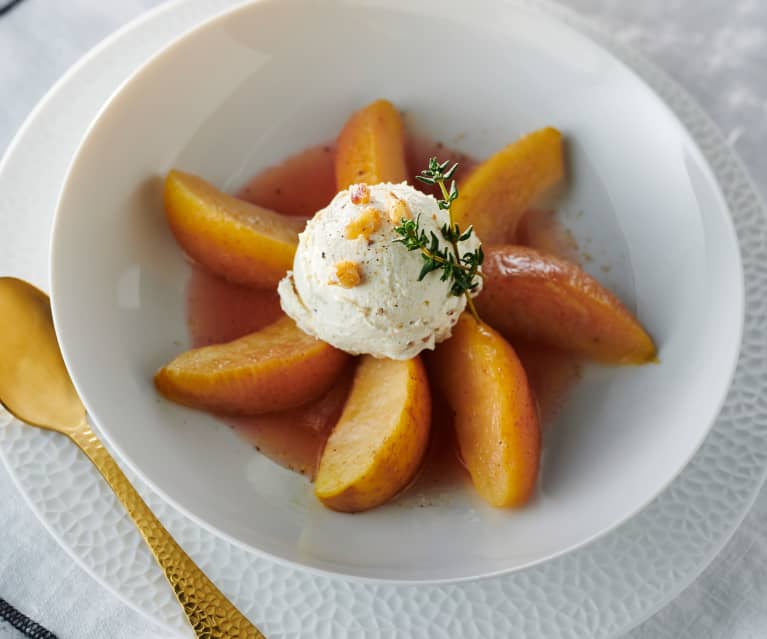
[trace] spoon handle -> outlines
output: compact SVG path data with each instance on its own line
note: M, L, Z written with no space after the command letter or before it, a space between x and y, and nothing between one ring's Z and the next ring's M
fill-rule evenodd
M265 639L264 635L223 595L178 544L152 512L87 423L83 421L80 426L67 432L70 438L94 464L128 512L164 573L197 637L208 639Z

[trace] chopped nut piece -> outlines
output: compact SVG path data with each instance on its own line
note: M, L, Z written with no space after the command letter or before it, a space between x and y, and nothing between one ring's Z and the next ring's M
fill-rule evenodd
M357 184L353 184L349 187L350 199L352 203L356 205L369 203L370 197L370 192L367 184L361 183Z
M344 288L352 288L359 285L362 280L362 276L360 267L358 263L351 261L341 261L336 264L336 276L338 280L338 284ZM329 282L332 284L337 284L334 282Z
M412 213L409 204L405 201L396 196L393 192L389 192L389 218L392 224L397 225L404 219L407 220L412 219Z
M351 240L361 237L367 240L370 240L370 235L377 231L380 226L381 218L380 212L376 209L372 207L365 207L357 218L351 221L345 228L345 238Z

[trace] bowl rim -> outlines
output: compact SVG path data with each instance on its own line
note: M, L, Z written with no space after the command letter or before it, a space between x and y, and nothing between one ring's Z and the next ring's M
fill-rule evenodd
M532 14L586 40L635 81L673 124L695 158L716 201L716 208L721 211L729 242L734 248L733 260L738 276L734 284L737 303L736 347L731 353L717 393L716 408L709 421L678 467L656 490L625 514L580 540L542 557L522 562L516 566L467 576L412 578L361 575L298 561L256 547L219 528L216 524L187 508L146 475L138 464L118 445L92 409L87 394L82 392L69 347L61 340L59 344L65 363L77 391L99 436L104 439L113 455L167 503L196 524L226 541L257 555L290 568L309 572L318 576L365 584L416 585L437 585L456 584L495 578L548 562L595 542L624 524L645 509L673 483L699 450L718 418L732 384L742 347L745 318L745 288L741 252L731 212L715 174L697 142L680 118L641 75L611 51L587 33L576 28L552 11L545 11L524 0L510 0L501 7L505 11L520 11ZM149 69L200 33L232 19L236 14L250 10L254 6L274 2L278 0L243 0L234 6L223 9L183 32L153 54L123 80L99 108L83 134L65 172L65 176L58 194L49 237L49 258L48 262L52 314L56 333L60 334L61 318L56 295L58 278L54 268L59 245L56 240L62 217L62 204L73 174L86 149L88 141L106 114L129 86L140 79ZM394 7L407 6L408 0L394 0ZM447 0L451 5L462 6L461 0ZM170 5L184 0L171 0ZM347 0L354 3L365 0ZM441 7L446 0L439 0Z

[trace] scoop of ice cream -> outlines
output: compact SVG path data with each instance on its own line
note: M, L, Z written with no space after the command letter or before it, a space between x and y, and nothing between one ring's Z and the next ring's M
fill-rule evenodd
M396 240L400 237L394 230L403 218L417 220L429 239L433 231L443 249L450 246L441 234L441 227L448 222L448 212L440 210L436 200L406 184L383 183L371 186L355 185L338 193L328 206L315 215L300 235L292 271L281 281L278 288L283 310L306 332L338 348L353 354L368 354L395 359L407 359L449 337L453 326L466 306L465 296L451 295L450 280L440 281L441 271L430 272L422 281L417 280L424 264L420 251L410 251ZM478 249L479 241L475 234L458 245L461 254Z

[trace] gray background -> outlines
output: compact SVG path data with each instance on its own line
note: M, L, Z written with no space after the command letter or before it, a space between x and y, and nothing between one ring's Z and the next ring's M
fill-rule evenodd
M567 0L562 2L597 22L624 43L638 49L672 75L705 107L747 164L763 196L767 193L767 0ZM4 150L29 111L71 64L111 32L144 11L160 4L160 0L26 0L0 19L0 151ZM79 569L53 541L18 496L4 468L0 471L0 596L21 608L29 601L55 607L61 616L76 615L86 617L89 607L97 607L106 618L89 620L82 636L101 637L108 627L110 639L161 636L150 631L142 618L111 596ZM676 600L630 634L630 639L767 639L767 490L763 490L754 508L727 547L701 577ZM43 592L32 589L32 583L39 583L40 571L50 576L50 588Z

